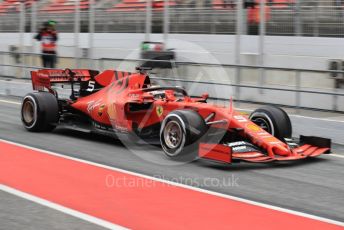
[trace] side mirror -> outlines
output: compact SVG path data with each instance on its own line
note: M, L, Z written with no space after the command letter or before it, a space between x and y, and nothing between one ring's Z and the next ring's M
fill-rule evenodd
M136 70L141 74L145 74L147 70L148 71L154 69L151 67L138 66L137 68L136 66Z
M205 100L207 100L209 98L209 94L208 93L204 93L200 96Z

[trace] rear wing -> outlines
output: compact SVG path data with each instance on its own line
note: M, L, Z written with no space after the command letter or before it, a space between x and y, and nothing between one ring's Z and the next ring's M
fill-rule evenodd
M82 69L65 70L59 69L42 69L44 70L32 71L31 72L31 78L32 82L33 90L43 91L45 89L43 88L50 90L48 91L53 92L51 88L51 84L56 83L65 83L82 82L86 82L92 79L97 75L99 74L99 71L94 70ZM70 73L72 72L73 74Z

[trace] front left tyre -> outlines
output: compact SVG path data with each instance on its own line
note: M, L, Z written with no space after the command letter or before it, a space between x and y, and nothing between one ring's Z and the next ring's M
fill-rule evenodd
M22 102L21 111L21 119L24 126L28 131L37 132L51 131L55 128L57 123L59 119L59 114L58 103L57 99L53 94L46 92L37 92L33 93L30 93L25 96Z
M163 150L166 155L170 158L180 161L190 161L194 160L197 156L199 142L206 132L208 128L204 120L197 111L190 110L176 110L167 115L163 122L161 126L160 135L160 142Z

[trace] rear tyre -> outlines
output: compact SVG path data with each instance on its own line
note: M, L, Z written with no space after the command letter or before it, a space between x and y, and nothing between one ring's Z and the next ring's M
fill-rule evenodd
M195 159L197 155L199 142L206 132L208 128L203 118L196 111L190 110L177 110L170 113L164 120L161 126L160 135L160 142L163 150L166 156L175 160L182 161L191 161Z
M22 122L24 126L28 131L37 132L51 131L55 128L59 118L59 114L58 103L56 98L53 94L46 92L37 92L33 93L30 93L25 96L22 103L21 112L21 116Z
M266 106L259 108L252 112L249 118L253 122L259 126L263 129L282 141L285 141L284 138L291 138L292 134L292 127L290 119L288 115L285 111L280 108L273 106Z

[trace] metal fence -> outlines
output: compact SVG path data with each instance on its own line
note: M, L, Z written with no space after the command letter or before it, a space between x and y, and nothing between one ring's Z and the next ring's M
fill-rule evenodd
M40 5L33 4L31 8L20 8L26 12L11 12L0 14L0 32L20 32L19 27L22 13L25 32L29 32L38 27L46 20L51 19L58 21L58 30L61 32L75 32L75 20L79 18L80 28L80 32L88 32L90 27L90 23L94 24L95 32L113 32L142 33L146 31L148 25L145 19L150 11L151 13L151 31L154 33L162 33L164 30L164 23L167 12L169 18L168 25L170 33L216 34L236 34L237 9L241 11L241 15L242 30L243 34L257 34L259 30L259 25L253 25L248 20L251 10L238 5L240 1L236 1L237 5L233 3L230 7L215 9L211 7L203 5L203 7L190 7L190 5L180 5L173 7L169 7L168 12L165 10L136 10L122 12L118 11L113 12L99 4L86 10L77 10L72 13L40 11ZM344 37L344 6L339 4L340 1L306 1L296 0L292 3L286 0L286 4L282 4L264 3L265 8L256 6L260 11L264 10L267 16L265 23L265 35L306 36L317 36L340 37ZM94 14L94 21L91 20L91 14Z
M214 88L213 92L220 90L233 89L234 98L238 101L260 102L283 105L298 108L310 108L331 110L344 112L343 102L344 100L344 90L337 88L336 81L343 81L344 77L340 79L330 78L330 73L336 73L340 76L344 76L344 71L311 70L305 69L282 68L262 66L240 65L228 65L201 63L184 62L173 62L174 69L167 71L152 71L152 78L164 84L179 85L186 87L197 84L197 88L210 90ZM11 72L9 77L18 77L22 79L29 79L29 71L43 68L39 64L39 54L31 53L22 53L0 52L0 68L2 73ZM77 59L70 57L61 57L58 58L63 62L63 66L67 66L71 68L88 68L102 70L108 69L133 70L142 63L146 61L153 62L157 60L129 59L95 59L83 58ZM330 87L320 85L311 87L303 82L308 78L326 80L333 83ZM277 83L268 78L269 74L278 71L280 77L285 75L286 81ZM208 74L203 72L201 77L197 77L195 73L199 73L210 67L209 73L222 73L221 77L217 78L212 77ZM225 92L220 94L215 94L216 99L229 99L228 95ZM315 106L318 101L324 100L327 105L323 108ZM15 55L20 55L20 62L16 64L8 59L9 58L13 60L19 57ZM312 99L310 104L305 103L303 99L308 97ZM247 94L259 96L252 99L247 97ZM259 78L262 71L264 71L264 79ZM197 90L196 94L200 94Z

